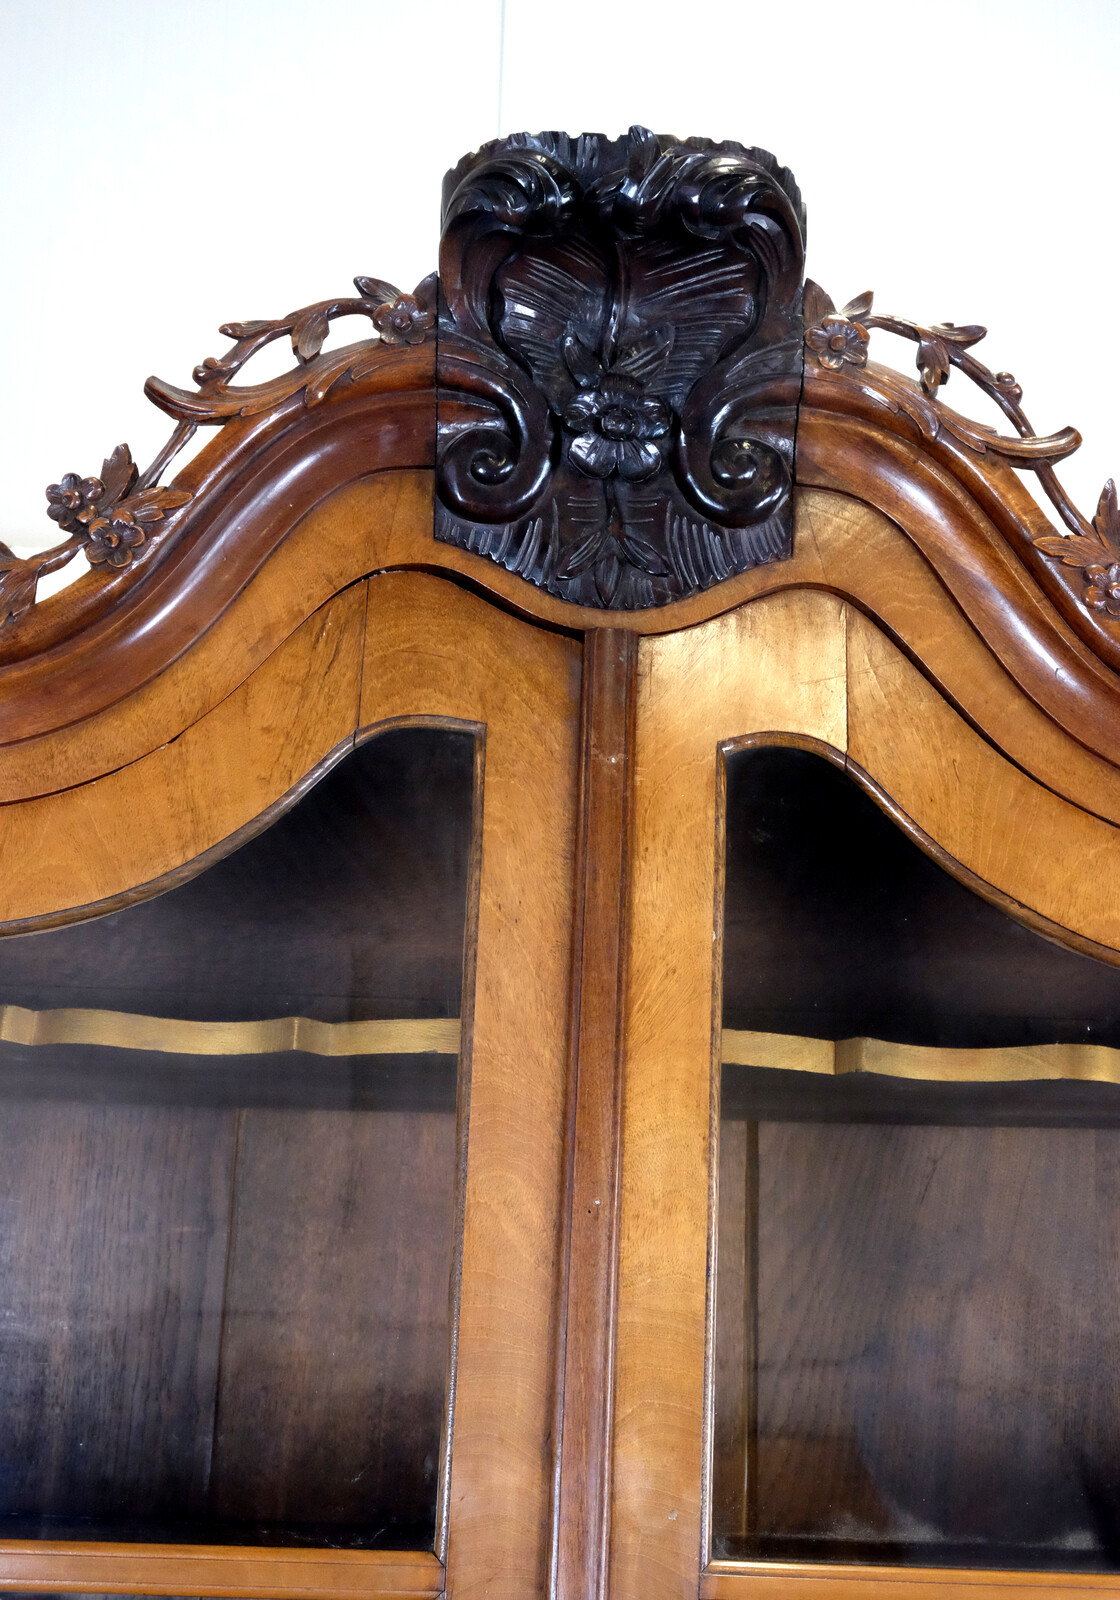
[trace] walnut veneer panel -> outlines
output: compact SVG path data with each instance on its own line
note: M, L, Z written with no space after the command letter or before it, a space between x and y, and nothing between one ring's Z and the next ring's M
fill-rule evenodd
M911 663L867 619L853 612L848 625L849 699L849 758L873 777L895 804L945 851L984 882L1050 922L1112 949L1120 949L1120 907L1110 884L1120 862L1120 833L1117 828L1068 804L1004 760L951 709Z
M210 850L283 798L320 760L352 737L356 723L365 594L357 587L336 597L299 628L232 694L177 739L131 765L80 787L5 807L0 813L0 922L42 916L123 896Z
M263 663L313 613L341 589L385 562L386 550L401 542L403 529L419 529L431 535L431 474L414 471L384 473L333 495L299 521L228 610L192 646L157 677L115 705L67 728L0 746L0 802L71 787L138 760L209 713ZM15 700L19 685L9 680L5 694Z

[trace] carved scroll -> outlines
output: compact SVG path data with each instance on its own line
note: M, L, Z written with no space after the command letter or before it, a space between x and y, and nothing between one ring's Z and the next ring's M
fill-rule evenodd
M681 143L633 127L621 140L554 133L496 141L462 162L446 179L440 263L436 538L489 557L564 600L617 609L659 605L791 552L792 473L803 345L802 296L804 213L792 175L764 151L694 139Z

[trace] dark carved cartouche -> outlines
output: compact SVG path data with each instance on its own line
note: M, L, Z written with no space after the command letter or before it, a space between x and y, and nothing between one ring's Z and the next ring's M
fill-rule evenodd
M792 465L805 339L802 311L804 212L794 178L765 151L695 139L682 142L635 127L622 139L549 133L498 140L461 162L445 179L436 362L438 394L436 538L489 557L562 599L593 606L630 609L666 603L792 551Z

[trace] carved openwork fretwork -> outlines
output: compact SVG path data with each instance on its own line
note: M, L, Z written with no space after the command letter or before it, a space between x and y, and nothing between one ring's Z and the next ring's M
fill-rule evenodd
M489 557L561 598L593 606L634 608L660 604L791 552L792 472L803 343L801 313L804 213L793 176L764 151L700 140L680 143L634 127L625 137L521 135L486 146L447 175L440 261L441 306L437 344L438 422L436 537Z

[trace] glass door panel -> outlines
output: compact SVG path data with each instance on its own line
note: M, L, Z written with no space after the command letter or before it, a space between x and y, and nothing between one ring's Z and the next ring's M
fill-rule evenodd
M457 1060L475 816L475 735L418 727L387 732L356 750L273 827L195 879L159 897L96 921L0 941L0 1532L10 1537L432 1549L446 1418L457 1210Z
M1120 970L1048 942L961 886L902 835L848 777L822 759L794 749L741 750L727 758L727 828L712 1482L712 1552L715 1557L1106 1571L1120 1570Z

